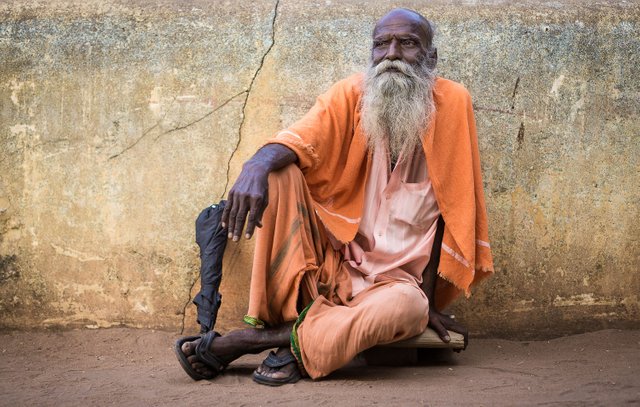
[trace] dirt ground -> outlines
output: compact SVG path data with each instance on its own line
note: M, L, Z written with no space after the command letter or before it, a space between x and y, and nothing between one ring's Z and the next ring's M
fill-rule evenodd
M462 405L483 406L520 405L601 406L640 405L640 330L608 330L543 341L518 342L493 339L472 339L468 350L457 355L449 351L429 351L420 365L401 367L366 366L363 360L357 360L325 379L314 382L308 379L280 388L270 388L253 383L249 376L261 359L260 355L246 356L233 363L224 375L212 381L193 382L181 369L173 353L172 345L177 335L169 332L121 328L101 330L79 330L56 332L0 332L0 406L42 405L47 406L123 405L130 406L199 405L337 405L358 406L381 405Z

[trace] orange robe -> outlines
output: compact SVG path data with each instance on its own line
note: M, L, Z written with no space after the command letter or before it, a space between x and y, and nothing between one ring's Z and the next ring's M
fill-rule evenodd
M428 298L413 279L399 279L394 276L380 278L353 297L352 281L341 251L334 249L327 238L325 229L313 209L313 202L304 178L299 168L293 164L269 174L269 203L263 217L263 226L257 230L248 315L244 320L253 325L263 324L275 326L284 322L297 320L292 332L291 348L302 369L313 378L322 377L343 366L359 353L375 345L392 342L415 336L424 331L428 322Z
M438 273L441 278L436 287L436 306L441 310L463 292L468 298L472 286L493 272L493 262L489 243L487 220L475 123L470 95L461 84L438 77L433 88L436 114L424 137L423 146L428 165L428 173L432 183L438 206L446 224ZM333 236L342 243L350 242L357 233L363 210L365 187L372 161L360 123L360 107L364 75L360 72L334 84L327 92L318 97L316 104L304 117L268 141L285 145L296 153L316 212L322 223Z

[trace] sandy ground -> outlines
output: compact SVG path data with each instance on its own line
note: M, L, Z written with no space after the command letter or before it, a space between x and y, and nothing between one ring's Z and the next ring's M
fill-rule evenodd
M121 328L102 330L80 330L60 332L0 332L0 406L42 405L49 406L104 405L159 406L168 405L338 405L358 406L381 405L465 405L478 406L549 405L572 406L605 405L609 406L640 405L640 330L630 331L608 330L544 341L519 342L491 339L472 339L468 350L457 355L447 351L429 351L421 365L404 367L366 366L362 360L357 360L325 379L314 382L307 379L281 388L271 388L254 384L249 376L262 357L257 355L246 356L233 363L224 375L212 381L193 382L181 369L173 353L172 343L178 336L169 332Z

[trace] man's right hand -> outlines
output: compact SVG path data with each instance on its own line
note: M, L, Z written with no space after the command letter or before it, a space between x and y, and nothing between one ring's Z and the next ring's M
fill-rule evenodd
M239 240L246 222L245 238L252 238L256 226L261 227L261 221L263 213L268 203L268 174L297 161L297 156L290 148L280 144L267 144L260 149L250 160L245 163L239 176L230 191L227 199L227 203L223 212L221 222L223 228L227 228L229 237L235 241Z
M253 234L256 226L262 226L261 221L262 215L268 203L268 168L262 163L250 160L245 163L241 172L235 183L229 192L227 202L222 215L222 227L228 229L228 238L238 241L244 228L246 221L246 229L245 236L248 240Z

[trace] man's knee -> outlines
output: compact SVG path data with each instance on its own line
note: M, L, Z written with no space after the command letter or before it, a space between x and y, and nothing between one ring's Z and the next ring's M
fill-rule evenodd
M269 173L269 194L267 210L265 213L272 211L279 211L286 207L290 210L297 210L300 204L308 200L309 189L300 168L295 164L290 164L285 167Z
M275 201L281 192L286 191L291 192L293 187L294 188L302 187L305 182L304 177L299 167L295 164L290 164L279 170L270 172L268 178L269 198L270 202Z
M407 284L395 284L392 288L394 292L396 300L394 305L397 310L399 318L407 318L411 320L416 319L420 319L428 313L428 301L424 293L417 287Z
M376 313L385 320L397 322L401 325L408 324L424 319L426 325L426 317L428 313L428 301L423 292L419 288L409 284L397 283L386 287L382 287L380 292L375 299L372 298L375 302Z

